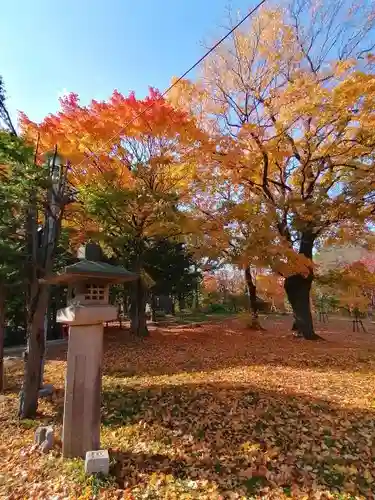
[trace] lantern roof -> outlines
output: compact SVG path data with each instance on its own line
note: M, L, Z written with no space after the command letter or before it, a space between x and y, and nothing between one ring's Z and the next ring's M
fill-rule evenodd
M121 266L114 265L101 261L102 255L100 247L94 244L89 244L80 248L78 252L79 261L73 264L67 266L60 271L45 277L41 282L52 284L68 284L76 282L89 281L96 281L102 284L119 283L134 281L138 278L137 274L129 271ZM85 257L92 257L90 260Z

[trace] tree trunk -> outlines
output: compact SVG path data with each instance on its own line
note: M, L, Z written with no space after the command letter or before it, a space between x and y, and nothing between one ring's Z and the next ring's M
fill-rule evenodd
M5 330L5 300L6 296L5 291L5 287L2 285L0 285L0 392L3 392L4 388L4 352Z
M197 311L199 311L200 307L199 300L199 291L198 284L197 284L194 291L193 298L193 309Z
M52 334L52 338L57 339L59 338L59 325L57 322L57 318L58 304L60 301L60 296L61 292L60 287L55 287L55 294L54 298L50 302L50 314L51 312L50 319L50 330Z
M156 322L156 300L153 292L151 295L151 320L154 322Z
M30 205L27 212L26 223L27 263L28 278L27 297L27 351L25 355L25 365L23 386L20 397L19 417L24 418L34 418L37 412L39 388L41 381L41 369L43 356L45 351L44 322L49 296L49 287L40 284L39 280L50 274L53 268L53 260L60 232L65 206L72 201L67 182L68 163L63 167L57 164L57 146L55 146L54 156L50 165L50 184L47 190L47 204L44 204L44 222L42 231L39 235L37 192L30 192ZM37 157L38 145L34 156ZM54 177L57 172L58 178Z
M293 318L292 331L298 332L297 321L295 316L293 316L294 320ZM289 301L290 303L290 298Z
M120 331L122 328L122 316L121 303L118 303L117 306L117 322L118 320Z
M315 340L321 338L315 334L311 310L310 292L313 280L313 272L311 268L310 274L306 277L300 274L291 275L285 279L284 286L288 299L293 310L294 320L292 329L300 336L308 340ZM312 260L312 254L315 237L311 231L305 231L302 235L299 253Z
M235 298L234 298L232 302L232 311L235 313L239 312L237 310L237 306Z
M256 291L256 286L252 278L251 274L250 265L245 270L245 279L248 292L249 300L249 307L251 315L251 322L249 327L256 330L261 330L263 329L260 324L259 320L258 311L258 307Z
M178 299L179 303L179 308L180 312L185 309L186 305L185 298L182 294L180 294Z
M44 321L48 300L48 287L37 284L38 288L33 295L30 311L28 313L27 336L27 350L25 354L25 366L23 386L20 397L20 407L19 414L20 418L35 418L38 405L38 394L41 382L41 369L45 348Z
M130 312L130 320L131 324L130 329L133 334L141 337L149 334L147 327L146 308L146 291L141 278L140 278L133 282L132 287L131 299Z
M122 315L125 320L129 317L130 319L130 314L129 295L128 284L124 282L121 298L120 306L122 309ZM120 321L120 327L122 330L122 324Z
M318 338L314 331L310 300L310 293L312 282L312 275L306 278L301 275L294 275L285 279L284 287L289 301L293 309L294 317L293 329L301 336L308 340L313 340Z
M44 335L43 350L41 362L40 377L40 388L43 388L44 374L45 362L47 342L48 336L51 332L51 298L49 293L47 293L47 303L46 310L44 318Z

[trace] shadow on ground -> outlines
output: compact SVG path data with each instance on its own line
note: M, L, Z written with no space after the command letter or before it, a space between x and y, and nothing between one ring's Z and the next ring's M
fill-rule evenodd
M291 494L296 489L307 492L322 490L344 494L361 494L368 498L375 494L375 468L373 460L375 453L375 412L356 409L347 410L335 406L327 401L269 391L259 391L257 386L236 384L191 384L176 386L153 386L146 389L124 387L120 384L111 390L104 390L102 416L104 445L111 449L111 455L115 462L111 470L121 489L144 483L148 484L156 474L172 475L180 484L198 498L208 484L213 484L224 497L230 491L248 495L273 490Z

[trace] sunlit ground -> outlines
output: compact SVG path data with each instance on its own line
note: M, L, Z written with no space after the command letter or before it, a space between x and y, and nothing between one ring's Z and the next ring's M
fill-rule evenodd
M32 448L34 427L42 421L53 421L59 434L61 429L65 359L65 347L50 349L46 382L53 382L57 390L52 402L43 402L40 406L41 416L37 422L28 421L20 422L15 418L17 405L16 386L19 380L19 366L8 367L8 390L1 404L0 421L0 498L89 498L168 499L304 498L371 499L375 494L375 326L367 321L368 333L352 333L350 320L332 320L326 325L316 325L325 341L309 342L293 338L290 333L291 318L276 317L265 320L266 333L247 331L239 320L224 320L211 324L175 326L152 329L151 337L144 340L132 340L126 332L111 330L106 333L103 389L102 428L102 445L111 452L111 476L105 479L88 479L84 477L82 462L62 462L58 442L53 453L45 457Z

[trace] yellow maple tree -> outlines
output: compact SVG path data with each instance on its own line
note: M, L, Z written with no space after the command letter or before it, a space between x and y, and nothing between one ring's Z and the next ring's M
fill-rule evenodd
M285 278L285 289L294 312L298 331L307 339L315 339L310 303L310 291L313 278L313 250L319 241L353 224L363 227L374 217L374 190L370 180L374 178L372 163L375 147L374 125L375 85L371 40L375 17L372 5L336 1L319 3L308 0L290 2L285 8L264 8L244 27L238 30L207 59L196 82L183 81L171 97L173 102L191 110L210 133L211 140L205 145L204 152L212 160L202 162L196 173L209 182L219 177L259 196L270 226L288 246L289 250L310 260L310 271L291 273Z

